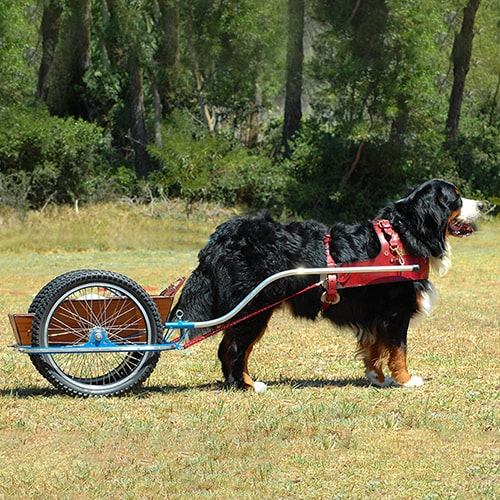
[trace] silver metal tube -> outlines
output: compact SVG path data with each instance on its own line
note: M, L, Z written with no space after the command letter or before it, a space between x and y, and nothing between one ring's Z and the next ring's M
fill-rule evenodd
M38 347L15 345L10 346L23 353L34 354L87 354L91 353L120 352L155 352L160 351L175 350L180 348L174 343L166 343L164 344L116 344L110 345L89 347L84 345L80 346L76 345L60 346Z
M184 322L180 320L176 322L168 322L163 325L167 328L181 329L208 328L221 325L231 319L238 313L257 295L266 287L279 279L295 276L312 275L353 274L360 273L415 272L419 270L419 265L406 265L404 266L375 266L328 268L302 268L284 271L274 274L263 281L246 296L241 302L225 315L212 320L196 322ZM140 352L173 350L182 348L178 342L167 342L163 344L144 345L140 344L128 344L93 346L84 345L78 346L33 347L16 345L11 346L20 351L32 354L63 354L117 352Z
M415 272L419 270L419 265L404 265L402 266L373 266L345 267L333 268L329 267L323 268L301 268L283 271L275 274L269 277L263 281L255 288L237 305L233 309L223 316L211 320L195 322L168 322L164 324L168 328L209 328L223 324L232 318L238 313L257 295L266 287L272 283L280 279L293 276L314 275L350 274L363 273L381 273L392 272L396 273L405 272Z

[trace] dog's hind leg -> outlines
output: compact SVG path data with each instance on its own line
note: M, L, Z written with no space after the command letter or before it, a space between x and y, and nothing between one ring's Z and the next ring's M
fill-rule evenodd
M380 387L386 387L392 385L392 379L384 375L382 367L387 353L386 347L382 345L374 338L365 338L358 342L358 353L362 358L365 365L365 371L368 382L372 385Z
M409 387L417 387L423 385L423 380L419 377L410 375L407 364L407 332L410 319L399 316L392 319L392 321L383 322L384 326L378 329L378 337L382 339L386 346L386 351L388 355L388 365L394 385Z
M267 386L261 382L254 382L249 374L248 365L248 359L252 351L254 346L264 334L267 324L272 313L260 314L259 317L227 330L219 346L218 355L222 368L226 384L235 386L244 389L249 389L253 388L256 392L264 392Z

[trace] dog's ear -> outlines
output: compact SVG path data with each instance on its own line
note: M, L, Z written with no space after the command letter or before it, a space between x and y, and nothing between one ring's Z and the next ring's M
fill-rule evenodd
M462 205L462 200L458 189L451 185L444 185L437 188L438 197L437 197L439 205L447 212L450 213L454 211L459 209Z
M447 211L438 201L439 195L435 185L431 183L426 183L412 191L407 197L396 203L397 211L403 215L409 225L406 229L411 232L420 246L425 246L433 257L441 257L444 251L446 245L445 240L445 236L448 219L448 215Z

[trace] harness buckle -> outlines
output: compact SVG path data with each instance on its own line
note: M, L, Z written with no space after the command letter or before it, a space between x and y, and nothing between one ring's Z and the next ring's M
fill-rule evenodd
M392 245L391 243L390 247L391 253L396 257L399 264L400 265L404 265L405 261L403 253L398 245Z
M383 254L388 258L390 253L395 257L390 259L391 264L397 262L400 266L405 264L404 254L400 245L400 241L399 236L394 230L391 224L388 220L382 219L378 221L377 227L382 231L384 237L388 244L389 250L383 250ZM380 240L383 248L383 241L381 237ZM381 236L379 232L379 237Z
M321 296L321 301L324 303L323 308L327 307L330 305L334 305L340 303L340 296L337 291L337 274L331 274L324 278L321 284L325 290Z

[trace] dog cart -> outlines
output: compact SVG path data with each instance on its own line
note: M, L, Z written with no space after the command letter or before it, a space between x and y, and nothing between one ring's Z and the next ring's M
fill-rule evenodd
M16 342L12 347L20 352L28 354L35 368L57 389L72 396L112 396L122 394L143 383L153 371L162 351L181 350L291 298L286 297L276 303L242 316L238 314L266 287L277 280L303 275L316 275L320 278L318 282L296 293L293 297L319 286L327 288L326 282L334 276L361 273L402 273L419 271L419 265L393 265L387 266L294 269L274 274L263 281L254 289L233 309L222 317L196 322L184 321L180 310L172 321L169 317L175 295L185 280L180 279L157 295L150 295L132 279L114 272L97 270L77 270L60 275L44 286L34 298L26 314L8 314ZM189 340L192 329L203 329L203 333Z

